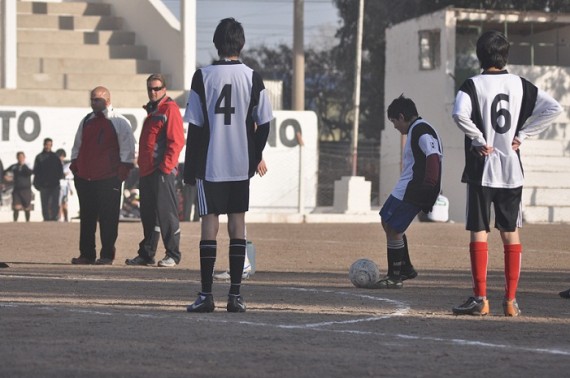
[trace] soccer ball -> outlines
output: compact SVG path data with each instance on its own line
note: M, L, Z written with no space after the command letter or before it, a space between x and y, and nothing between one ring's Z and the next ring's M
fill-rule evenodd
M369 287L375 283L380 279L380 272L378 267L374 261L367 259L359 259L352 264L349 270L349 278L352 283L355 287L361 288L365 288Z

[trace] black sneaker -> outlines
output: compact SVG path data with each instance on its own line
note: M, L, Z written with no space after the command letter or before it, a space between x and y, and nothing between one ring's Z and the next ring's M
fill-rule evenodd
M79 257L71 259L71 264L76 265L92 265L95 263L95 259L92 259L81 256L79 256Z
M209 313L214 311L215 305L212 294L205 294L199 293L198 297L195 302L187 307L187 312L202 313Z
M234 295L230 294L228 297L227 308L227 312L246 312L246 306L241 295Z
M95 261L95 265L112 265L114 260L109 258L100 258Z
M452 310L454 315L473 315L484 316L489 313L489 301L486 299L477 299L474 297L469 297L466 302L458 306L452 308Z
M570 289L563 291L559 293L559 295L560 297L570 299Z
M135 266L146 266L155 265L156 263L154 259L146 259L140 256L136 256L135 258L130 259L126 259L125 262L126 265Z
M402 278L398 277L393 277L387 276L366 288L377 289L399 289L403 288Z
M407 267L403 269L400 276L402 281L403 281L416 278L418 275L417 270L416 272L412 265L408 269Z

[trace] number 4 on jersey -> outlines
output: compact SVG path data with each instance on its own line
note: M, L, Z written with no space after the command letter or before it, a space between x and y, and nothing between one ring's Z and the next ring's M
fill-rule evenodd
M226 84L223 88L218 99L217 99L215 107L215 114L224 114L224 125L231 125L231 115L235 113L235 107L232 107L231 104L232 84ZM223 101L223 106L221 105Z

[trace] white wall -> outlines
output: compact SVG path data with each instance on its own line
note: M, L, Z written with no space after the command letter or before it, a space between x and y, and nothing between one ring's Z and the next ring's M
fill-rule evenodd
M268 173L262 178L256 176L252 179L251 188L250 211L273 214L278 213L296 213L298 209L299 187L300 153L295 132L301 131L304 143L302 154L303 170L303 194L305 211L310 212L316 208L318 157L318 142L317 119L315 112L301 111L275 111L268 144L264 152L264 158L268 166ZM75 134L81 120L91 110L87 108L66 108L32 107L0 106L0 156L5 168L16 162L16 152L23 151L26 155L28 164L32 166L36 155L43 149L43 138L50 137L54 141L53 150L61 148L65 149L69 158ZM117 109L131 121L137 142L146 113L142 108ZM78 210L77 196L72 196L69 204L71 217L76 215ZM4 206L0 212L0 221L11 221L10 208ZM41 208L38 194L32 220L41 220ZM184 150L181 155L181 162L184 158Z
M464 222L465 194L465 187L460 181L464 162L463 147L463 135L455 125L451 117L454 99L454 81L452 74L455 68L455 20L452 12L444 10L401 23L386 30L385 108L402 93L414 101L421 116L436 128L442 140L444 152L442 189L445 195L450 201L450 219L456 222ZM380 173L380 201L382 202L388 197L400 174L400 162L401 150L400 135L386 118L386 127L381 136ZM419 71L419 42L418 31L440 29L440 66L436 69L428 71Z

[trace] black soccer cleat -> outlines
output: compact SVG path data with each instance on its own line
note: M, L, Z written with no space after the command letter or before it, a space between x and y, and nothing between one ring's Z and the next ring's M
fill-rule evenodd
M402 268L401 274L400 276L402 281L403 281L416 278L418 275L417 271L412 267L414 266L410 266L408 267Z
M228 297L227 308L227 312L246 312L246 306L241 295L234 295L230 294Z
M474 297L469 297L464 303L458 306L453 307L452 311L454 315L473 315L484 316L489 313L489 301L486 299L477 299Z
M386 276L384 278L369 286L366 288L375 289L401 289L403 288L403 284L402 280L400 276Z
M198 297L195 302L187 307L187 312L196 313L209 313L214 311L215 305L212 294L205 294L199 293Z

